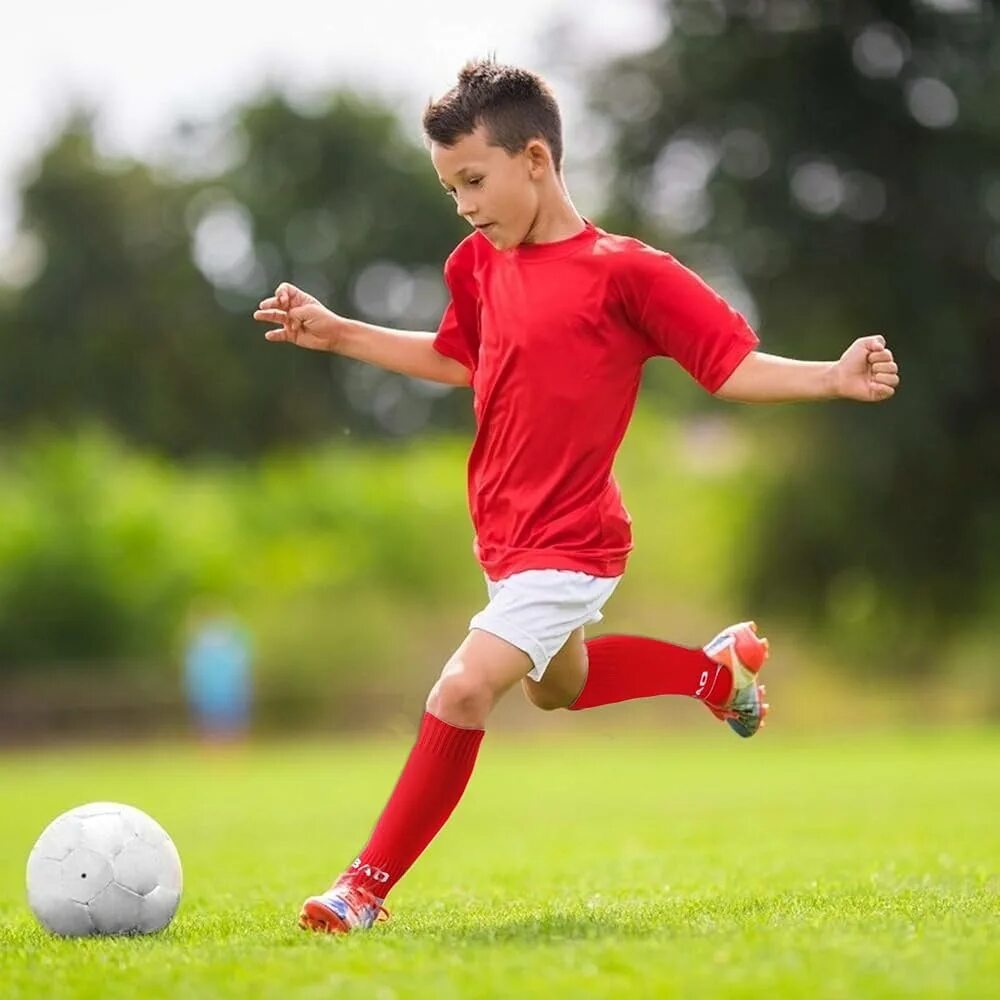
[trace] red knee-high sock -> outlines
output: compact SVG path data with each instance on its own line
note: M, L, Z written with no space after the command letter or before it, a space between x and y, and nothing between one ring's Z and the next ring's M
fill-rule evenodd
M448 819L461 797L472 773L484 730L457 728L425 712L418 736L387 804L366 846L341 879L363 887L382 899L417 859Z
M585 641L588 654L588 675L583 689L570 709L579 710L630 700L670 694L691 696L715 705L723 705L730 695L732 687L730 671L707 656L702 649L684 647L642 636L608 635Z

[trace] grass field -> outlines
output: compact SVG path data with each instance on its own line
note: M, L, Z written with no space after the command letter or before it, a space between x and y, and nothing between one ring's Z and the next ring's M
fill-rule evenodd
M687 734L530 737L497 731L487 738L473 782L455 818L388 901L394 918L368 934L336 939L307 935L294 926L300 898L322 888L365 838L400 765L406 745L387 741L266 745L232 755L213 755L185 746L10 754L0 757L4 807L0 813L0 996L5 998L298 997L881 997L996 996L1000 979L1000 732L961 730L902 735L840 734L821 741L770 732L746 744L713 726ZM149 811L172 833L185 864L185 897L169 930L147 939L58 940L38 929L24 901L23 866L34 839L54 814L94 799L120 799Z

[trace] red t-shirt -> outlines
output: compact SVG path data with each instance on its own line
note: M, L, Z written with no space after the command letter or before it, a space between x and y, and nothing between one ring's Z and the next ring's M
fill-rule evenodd
M434 342L436 350L471 369L477 430L468 465L468 501L476 534L475 553L487 575L495 581L528 569L570 569L605 578L622 574L632 545L630 519L611 469L633 411L644 361L656 355L676 359L709 393L717 390L759 341L744 319L698 277L670 256L635 239L609 234L588 223L582 232L565 240L498 251L479 231L467 237L450 255L443 269L451 297Z

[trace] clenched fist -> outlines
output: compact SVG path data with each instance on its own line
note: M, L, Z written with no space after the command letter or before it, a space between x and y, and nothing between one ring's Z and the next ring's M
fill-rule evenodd
M894 360L892 351L887 348L884 338L880 336L871 336L856 340L844 353L835 367L835 382L838 395L842 398L865 402L881 402L893 396L900 382L898 365Z

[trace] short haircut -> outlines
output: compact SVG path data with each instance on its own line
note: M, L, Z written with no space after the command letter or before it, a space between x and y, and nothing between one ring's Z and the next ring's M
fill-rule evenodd
M480 125L485 127L491 144L499 146L512 155L522 151L532 138L541 138L549 145L556 170L561 171L563 149L561 116L557 102L548 84L537 74L514 66L499 64L491 58L468 62L459 73L457 84L441 98L428 104L423 115L423 129L428 140L450 148Z

